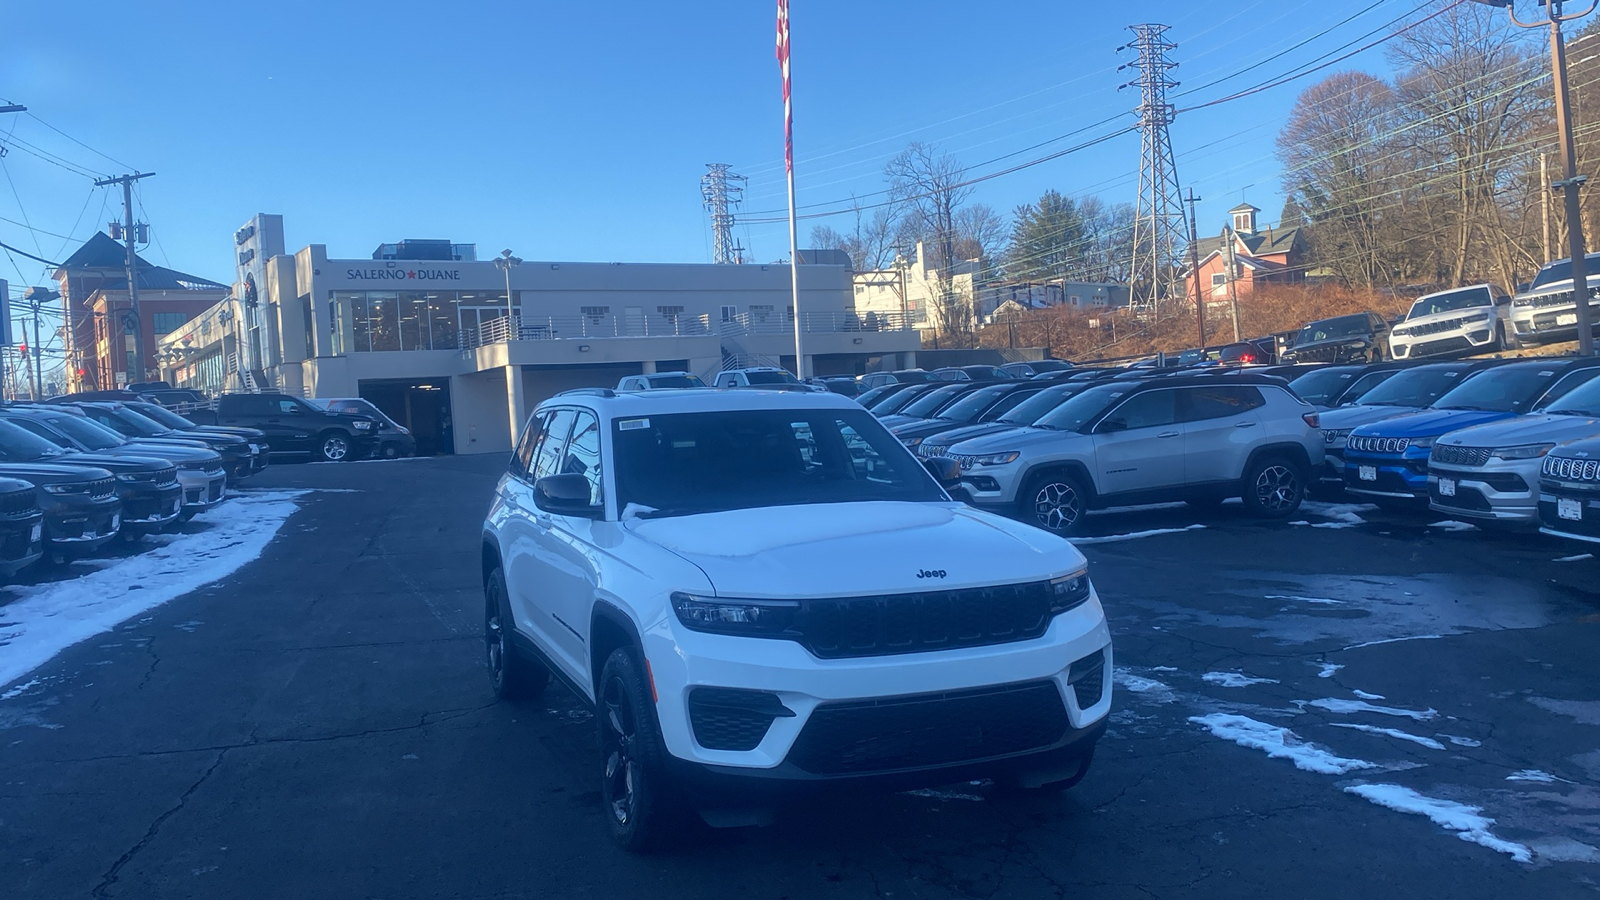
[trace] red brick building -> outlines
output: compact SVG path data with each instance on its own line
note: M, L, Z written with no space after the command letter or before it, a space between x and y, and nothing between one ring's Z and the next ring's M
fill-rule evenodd
M1258 227L1256 217L1260 210L1246 203L1229 210L1232 221L1220 236L1197 240L1200 275L1200 290L1209 303L1226 302L1230 297L1230 276L1228 266L1228 246L1231 239L1234 268L1231 278L1233 291L1240 300L1252 296L1257 285L1299 282L1305 280L1304 237L1301 228ZM1193 290L1193 273L1186 267L1184 273L1186 290Z

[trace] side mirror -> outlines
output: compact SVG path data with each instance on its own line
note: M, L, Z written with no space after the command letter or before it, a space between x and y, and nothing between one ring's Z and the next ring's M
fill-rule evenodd
M581 474L568 473L548 476L538 479L534 485L534 500L537 507L544 511L559 514L594 517L598 508L591 505L591 486L589 480Z
M953 491L961 486L961 471L959 461L946 457L934 457L922 460L925 468L940 486L948 492Z
M294 405L289 408L289 413L293 415L306 415L306 410L302 407L298 405Z
M1097 433L1108 433L1124 431L1128 429L1128 425L1125 419L1120 417L1106 419L1101 422L1096 429Z

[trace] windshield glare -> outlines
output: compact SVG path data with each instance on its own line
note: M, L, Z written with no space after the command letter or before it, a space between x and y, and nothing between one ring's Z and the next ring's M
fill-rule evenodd
M105 450L120 446L128 442L119 435L83 417L68 414L48 417L44 420L48 426L91 450Z
M1359 401L1359 405L1387 405L1419 408L1431 405L1441 397L1461 383L1466 374L1461 368L1419 368L1400 372L1368 391Z
M1296 346L1338 338L1367 335L1372 327L1366 315L1351 315L1313 323L1304 327L1299 333L1296 342Z
M1002 387L976 390L960 398L938 414L938 418L954 421L967 421L977 417L996 400L1007 393L1007 389Z
M1444 312L1477 307L1489 307L1495 304L1488 287L1476 287L1426 296L1417 300L1408 313L1406 318L1409 320Z
M1080 390L1079 385L1064 385L1058 387L1048 388L1025 400L997 420L1000 424L1015 425L1029 425L1051 411Z
M1289 385L1302 399L1314 405L1331 405L1332 401L1342 393L1356 373L1356 369L1326 368L1306 373L1292 380Z
M1529 408L1543 391L1555 373L1545 362L1526 365L1511 365L1488 370L1469 380L1442 396L1434 405L1444 409L1465 409L1502 412L1521 412Z
M1538 272L1532 284L1530 289L1536 289L1551 283L1571 280L1572 276L1570 259L1563 259L1548 264ZM1596 264L1600 262L1600 254L1586 255L1586 269L1590 276L1596 274Z
M668 515L790 505L875 501L943 502L944 495L928 474L872 415L863 410L744 410L664 415L618 420L613 431L619 509L635 503Z
M62 456L67 452L46 440L8 421L0 420L0 453L7 461L22 462L32 462Z
M1564 396L1550 404L1543 412L1587 416L1600 416L1600 377L1588 381L1574 388Z
M1034 422L1034 426L1067 431L1078 431L1089 421L1126 395L1138 385L1131 384L1097 386L1085 390Z
M924 418L930 416L962 392L964 388L960 386L951 386L926 392L901 409L901 414L919 418Z

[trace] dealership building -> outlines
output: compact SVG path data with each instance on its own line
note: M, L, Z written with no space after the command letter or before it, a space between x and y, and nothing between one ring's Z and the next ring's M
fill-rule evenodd
M506 452L535 404L557 392L578 387L611 387L624 375L685 369L707 379L729 366L776 365L794 370L794 315L790 268L787 264L753 265L601 263L478 260L474 245L429 240L382 244L370 258L329 258L325 244L311 244L286 253L282 216L260 214L233 235L237 274L232 293L160 339L157 358L168 381L208 392L275 389L312 398L363 396L416 434L420 452ZM858 317L854 311L850 259L839 251L801 251L799 321L810 374L848 374L914 366L919 334L896 316Z

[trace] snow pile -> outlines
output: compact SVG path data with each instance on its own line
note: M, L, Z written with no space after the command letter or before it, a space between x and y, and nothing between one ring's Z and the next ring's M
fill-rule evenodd
M1075 545L1079 545L1117 542L1167 534L1180 533L1188 531L1206 529L1205 525L1195 524L1181 528L1162 528L1130 533L1081 538L1070 538L1071 542Z
M1376 510L1375 506L1368 504L1346 504L1306 501L1302 503L1301 509L1308 513L1329 519L1334 521L1317 527L1346 527L1363 524L1367 521L1357 512Z
M1342 775L1355 770L1376 768L1375 764L1362 760L1342 758L1303 741L1289 729L1271 725L1239 715L1216 713L1188 719L1204 727L1217 737L1234 742L1242 746L1263 751L1270 757L1290 760L1301 770L1332 775Z
M1590 553L1584 553L1575 555L1552 559L1556 562L1574 562L1593 559L1594 555Z
M1352 729L1367 733L1380 734L1421 745L1436 750L1442 750L1446 748L1440 743L1433 739L1393 729L1354 723L1329 723L1334 727Z
M1459 838L1509 855L1517 862L1531 862L1532 854L1528 847L1495 837L1490 830L1496 820L1481 815L1481 808L1427 797L1405 787L1391 784L1363 784L1346 787L1345 791L1354 794L1382 807L1405 813L1424 815L1438 825L1457 834Z
M1477 530L1476 526L1463 522L1452 520L1446 520L1433 523L1426 527L1435 528L1439 528L1448 531L1460 531Z
M1413 710L1391 707L1377 706L1362 700L1348 700L1332 698L1325 698L1311 701L1308 705L1336 713L1351 713L1368 712L1400 717L1410 718L1417 721L1423 721L1435 718L1438 714L1436 710L1429 708L1425 710Z
M1341 664L1323 663L1319 663L1319 670L1318 677L1323 678L1329 678L1345 666Z
M1324 605L1335 605L1342 604L1344 601L1328 598L1309 597L1290 595L1266 595L1265 599L1272 600L1279 600L1317 604Z
M217 511L214 522L203 532L159 538L165 543L71 580L12 590L18 598L3 607L4 625L0 625L0 686L22 677L69 646L110 629L132 617L229 575L257 558L297 507L294 501L303 491L266 491L244 494Z
M1239 688L1257 684L1272 684L1279 683L1277 680L1247 676L1241 673L1229 672L1208 672L1201 676L1204 681L1224 687Z
M1543 771L1534 769L1524 769L1507 776L1505 780L1512 781L1552 784L1559 781L1566 783L1571 783Z
M1352 693L1357 697L1364 700L1382 700L1386 699L1383 695L1366 692L1358 689L1353 689Z
M1114 667L1113 678L1115 684L1128 691L1143 695L1144 699L1160 703L1172 702L1175 698L1170 686L1155 680L1135 675L1120 667Z

